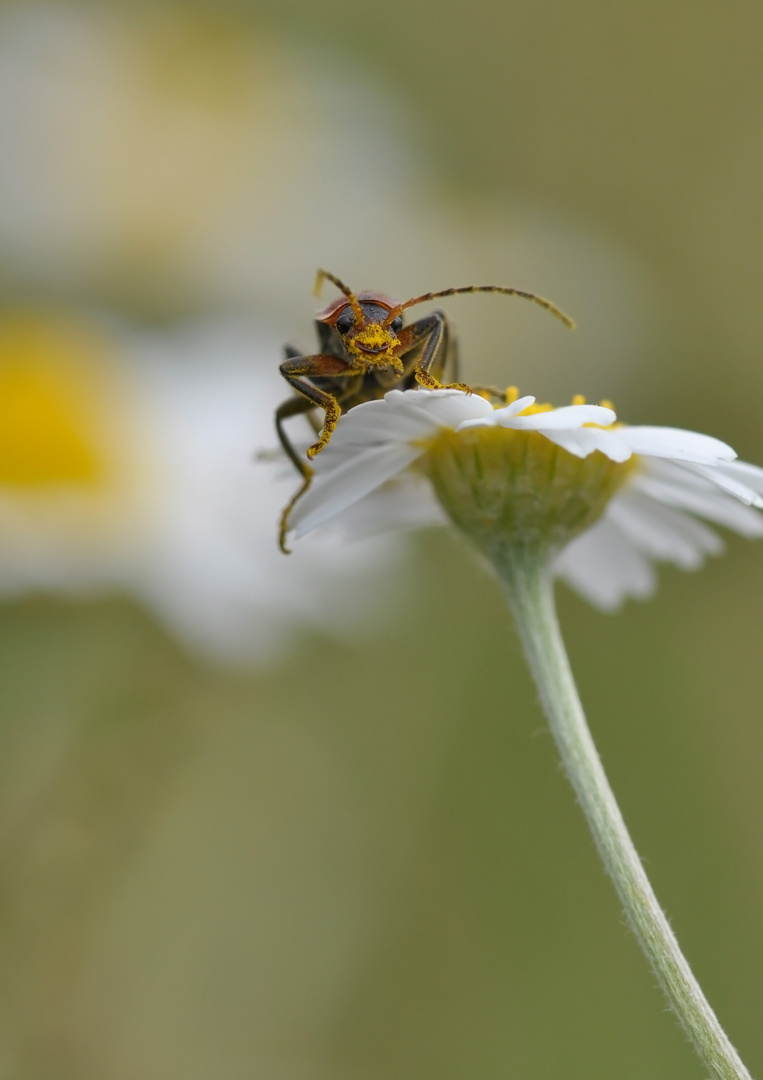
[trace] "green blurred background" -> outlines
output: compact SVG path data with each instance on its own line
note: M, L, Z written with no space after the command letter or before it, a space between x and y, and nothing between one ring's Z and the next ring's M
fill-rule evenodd
M265 663L219 664L185 647L128 594L65 599L48 589L5 600L0 611L0 1076L15 1080L235 1080L414 1080L695 1077L702 1075L626 928L556 758L499 594L461 542L443 532L418 535L396 566L368 561L368 620L353 642L296 626L285 650ZM392 0L378 8L337 0L224 3L208 6L55 8L135 20L160 71L186 72L183 94L223 94L220 110L235 108L237 52L250 42L263 61L258 107L274 138L260 152L263 192L301 171L318 209L309 239L286 217L263 239L262 266L238 288L184 282L150 243L117 253L106 270L47 273L44 243L37 262L4 249L0 300L7 311L31 302L77 312L96 306L143 326L170 328L183 319L251 308L306 348L311 341L311 273L319 259L354 284L400 295L482 279L538 289L575 314L581 326L570 340L538 312L509 309L493 298L454 302L467 378L488 377L560 401L577 391L613 398L623 419L701 429L731 442L744 458L763 463L758 403L763 390L757 293L763 274L763 15L751 0L643 3ZM591 724L638 847L695 971L753 1073L762 1071L763 907L762 550L733 537L727 555L696 576L664 570L658 597L609 618L560 589L561 619ZM321 119L323 146L351 112L356 125L326 163L278 156L282 108L312 154L310 80L338 79ZM188 203L188 228L225 198L226 183L211 181L206 195ZM381 612L372 597L394 577L399 596ZM376 233L363 233L380 198L392 204ZM400 159L388 189L362 186ZM155 203L145 236L156 238L163 203ZM125 227L132 238L142 220L139 200ZM340 208L322 220L321 198Z

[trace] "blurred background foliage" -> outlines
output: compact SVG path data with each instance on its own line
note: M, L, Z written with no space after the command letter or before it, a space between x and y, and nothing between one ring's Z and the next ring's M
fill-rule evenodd
M89 407L49 393L44 357L4 347L0 383L19 416L48 424L19 473L11 430L0 471L0 686L0 1076L15 1080L151 1080L261 1077L265 1080L400 1080L699 1077L700 1072L626 929L547 736L505 611L487 575L453 536L426 533L393 554L375 549L306 573L302 549L269 570L275 527L269 502L250 556L271 580L246 594L260 637L279 646L245 653L199 647L206 600L165 625L155 572L122 571L123 540L150 502L132 493L106 525L68 560L83 503L62 522L61 477L47 472ZM183 342L202 341L204 320L245 320L263 343L250 359L264 379L257 406L267 417L281 394L273 373L281 340L311 346L312 274L323 263L355 285L402 294L493 279L548 294L580 321L570 338L537 311L486 297L453 302L467 378L506 382L560 402L576 391L613 398L624 419L704 429L763 463L758 403L763 385L756 293L763 268L762 17L752 0L642 3L394 0L367 9L347 0L111 5L6 3L0 9L0 320L96 325L136 354L147 334L180 340L173 378L184 385ZM763 1069L760 1011L763 959L761 550L739 539L697 578L666 570L657 599L606 618L564 593L560 610L584 702L632 832L690 960L753 1073ZM343 638L327 628L348 591L359 594L366 615ZM286 583L301 571L300 595L334 597L308 625ZM172 585L182 598L220 567L200 561ZM120 457L129 436L102 413ZM273 441L265 421L245 446ZM279 605L291 613L288 636L275 620Z

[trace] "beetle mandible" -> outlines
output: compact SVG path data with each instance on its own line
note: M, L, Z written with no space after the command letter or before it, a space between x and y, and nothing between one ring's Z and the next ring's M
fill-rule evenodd
M383 397L391 389L412 389L418 385L430 389L456 389L472 394L473 388L459 381L458 351L454 330L443 311L436 311L404 327L403 312L410 307L438 298L470 293L496 293L523 298L538 304L571 328L575 323L549 300L525 290L495 285L472 285L425 293L401 303L373 290L354 293L339 278L325 270L317 271L316 294L324 280L329 280L342 294L316 315L315 323L320 352L306 356L287 345L280 372L296 393L277 408L275 416L276 430L283 449L303 478L303 483L284 511L280 522L279 545L285 554L290 511L312 482L313 469L292 444L283 422L296 415L307 414L320 438L306 450L310 460L327 445L341 415L358 404ZM313 414L316 408L324 409L322 430ZM449 367L456 382L440 382Z

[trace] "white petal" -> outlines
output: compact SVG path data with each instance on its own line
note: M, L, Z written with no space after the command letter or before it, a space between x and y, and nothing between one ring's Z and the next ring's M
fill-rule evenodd
M628 597L645 598L651 595L656 585L656 576L652 566L614 525L605 519L601 520L570 543L555 560L554 571L591 603L604 610L614 610Z
M706 466L687 462L684 467L703 477L722 490L733 496L747 505L763 509L763 497L760 496L746 484L741 482L737 479L724 473L716 466Z
M292 512L291 523L296 529L296 536L300 537L352 504L411 464L423 452L422 448L406 444L372 448L354 459L349 459L336 468L316 477L313 484L299 501Z
M629 486L613 499L612 504L626 499L631 506L636 507L652 521L657 520L662 522L675 533L681 536L703 555L719 555L723 552L725 545L717 533L695 517L677 508L654 500L633 489Z
M594 405L572 405L526 416L510 416L507 409L496 410L496 422L507 427L526 430L537 430L542 432L546 430L575 429L589 423L608 425L616 421L616 414L610 408Z
M540 432L548 439L576 456L583 458L597 450L603 453L613 461L620 462L627 460L631 457L631 450L623 440L618 437L617 433L606 429L594 427L583 427L579 429L555 431L549 430Z
M663 503L684 509L735 531L748 538L763 537L763 517L753 509L740 503L732 497L725 494L706 481L703 488L643 472L634 476L631 482L633 488Z
M763 494L763 468L743 461L734 461L732 462L725 462L717 466L719 471L742 482L758 494Z
M706 492L714 487L706 478L688 466L695 463L682 462L661 458L646 457L642 455L638 460L638 469L634 476L648 475L654 476L685 489Z
M426 437L436 431L438 426L423 410L411 407L407 402L399 401L391 405L385 400L361 403L341 417L327 447L315 460L316 468L321 458L327 460L336 455L337 451L352 445L356 454L358 446L370 446L384 443L405 442Z
M535 403L536 399L534 396L524 396L516 400L505 407L495 411L509 417L514 416L531 406Z
M737 455L730 446L710 436L685 430L665 427L633 426L626 426L621 429L621 435L628 443L634 453L657 457L696 462L702 464L714 464L720 461L732 461Z
M491 411L479 418L462 422L456 430L460 431L469 428L484 426L494 426L502 423L501 418L506 419L514 416L534 403L536 399L530 395L516 400L505 408L495 409L491 406Z
M421 476L408 472L392 479L331 519L326 528L336 526L348 540L356 540L387 532L423 528L447 523L447 516L435 498L430 484Z
M457 429L465 422L491 417L494 412L492 404L477 394L468 394L458 390L422 390L405 392L407 401L414 404L440 425Z
M723 546L716 534L680 511L663 505L638 492L626 489L612 500L606 510L606 517L645 554L655 559L671 562L686 570L698 569L702 564L706 553L719 554Z

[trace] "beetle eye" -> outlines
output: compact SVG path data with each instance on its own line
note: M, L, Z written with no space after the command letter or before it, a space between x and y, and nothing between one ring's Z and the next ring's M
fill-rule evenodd
M350 311L345 311L336 319L336 328L340 334L344 335L352 328L355 322L354 314Z
M398 334L402 328L403 324L403 318L398 316L391 322L390 326L393 333Z

